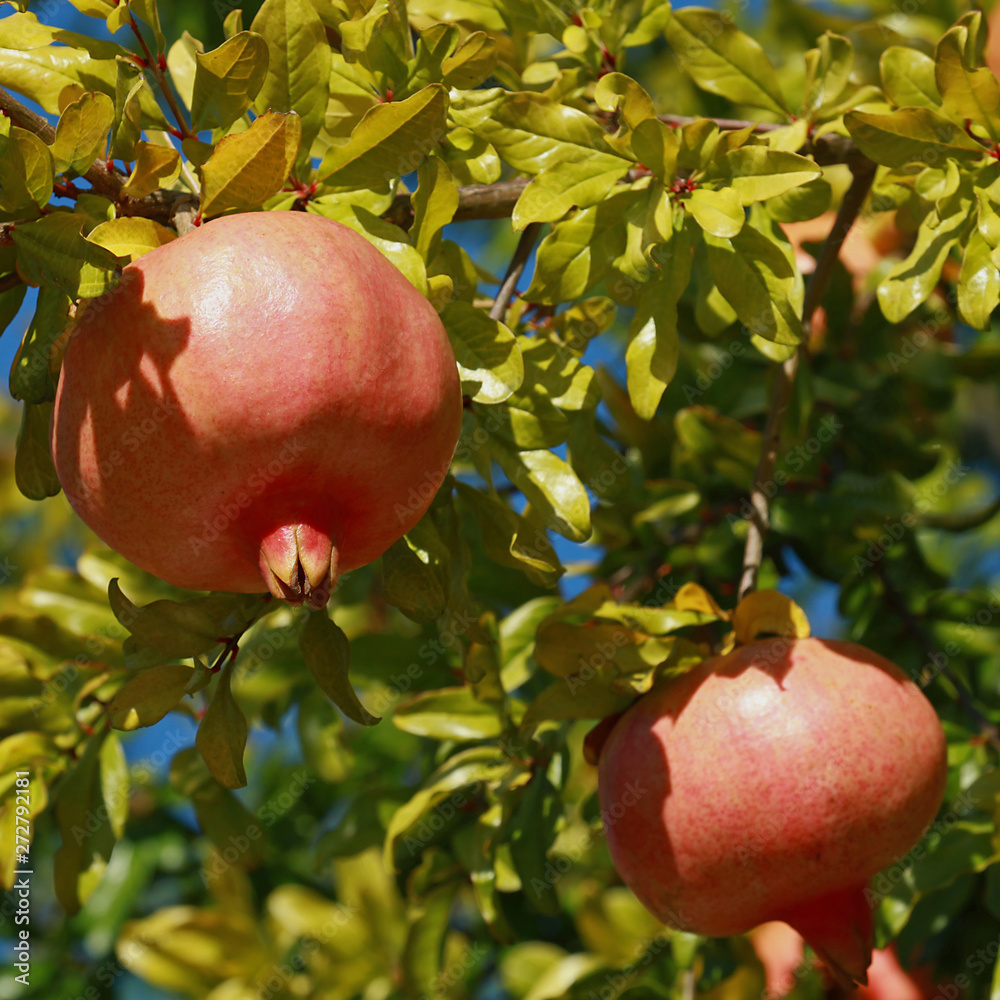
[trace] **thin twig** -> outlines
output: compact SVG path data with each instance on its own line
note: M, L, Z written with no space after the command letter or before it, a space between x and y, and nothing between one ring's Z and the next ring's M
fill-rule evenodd
M764 543L769 527L769 489L774 474L784 418L791 400L793 384L803 351L801 345L793 355L779 366L776 372L761 448L761 455L756 469L750 499L753 512L749 520L742 571L738 593L738 601L755 589L764 550ZM820 303L830 279L841 248L867 196L875 175L874 165L867 161L852 167L852 183L845 194L833 225L822 247L804 294L802 321L804 340L808 339L814 314Z
M130 26L142 49L148 69L152 72L160 89L163 94L176 121L182 138L196 138L195 134L183 117L173 91L160 64L159 58L153 56L148 47L134 16L129 13L129 20Z
M516 285L522 274L541 228L542 223L530 223L524 228L507 271L489 313L491 319L501 321L515 292Z
M918 643L940 676L946 679L954 687L959 704L978 727L980 736L995 749L1000 751L1000 729L977 707L969 690L949 665L948 658L937 646L933 638L889 578L886 569L881 563L876 563L876 571L883 584L886 599L891 606L902 618L907 630Z

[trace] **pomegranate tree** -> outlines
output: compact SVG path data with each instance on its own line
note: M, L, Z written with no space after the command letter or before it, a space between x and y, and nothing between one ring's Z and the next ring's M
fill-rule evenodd
M147 571L181 587L242 592L269 590L277 597L323 607L339 573L374 560L418 521L442 481L458 439L462 407L456 364L445 330L429 302L366 240L342 224L303 212L267 212L223 217L150 252L126 267L116 290L83 308L70 340L59 380L52 427L52 448L59 479L75 511L105 542Z
M865 891L871 876L907 852L919 839L941 804L946 776L945 738L936 712L916 685L895 664L860 646L842 641L767 639L703 663L679 679L653 689L622 716L601 748L598 789L612 858L624 881L655 916L676 927L713 937L743 933L768 920L782 920L797 928L839 980L864 982L871 957L873 916Z

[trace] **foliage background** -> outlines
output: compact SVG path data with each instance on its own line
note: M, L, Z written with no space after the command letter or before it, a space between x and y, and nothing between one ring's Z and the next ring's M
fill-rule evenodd
M474 997L648 996L760 997L761 971L746 940L710 941L663 932L618 883L599 834L594 771L581 758L586 718L521 730L510 721L577 659L565 632L540 653L534 630L555 611L573 627L612 598L621 603L662 609L688 581L702 585L727 608L734 604L746 526L739 514L757 463L773 364L750 348L734 357L740 323L705 321L706 296L691 291L681 305L679 366L651 420L639 418L624 389L631 308L620 304L610 329L588 342L582 360L600 371L599 426L623 463L608 459L610 482L591 491L595 537L585 546L549 535L570 572L553 588L491 560L475 530L463 525L473 618L452 647L440 638L445 622L409 620L388 600L378 566L351 575L337 595L333 617L351 638L351 679L382 724L368 729L341 720L303 668L292 612L278 611L244 643L235 694L251 725L244 790L223 789L197 761L193 713L176 710L152 728L120 735L122 754L106 753L98 792L107 808L94 837L118 833L114 850L78 913L64 913L47 862L61 850L60 816L48 808L36 820L32 890L32 987L20 992L5 968L0 996L79 997ZM932 963L936 983L968 978L964 997L997 994L990 944L1000 940L995 747L988 735L998 713L998 463L997 334L964 324L956 311L960 246L916 312L887 323L875 292L914 238L904 218L872 258L836 267L798 384L782 452L792 483L779 493L760 584L779 587L806 607L816 634L851 637L893 657L916 677L930 665L927 691L945 719L953 768L941 831L931 833L927 860L904 859L880 906L880 944L897 937L903 958ZM0 671L3 736L34 730L49 684L38 690L18 672L19 641L43 649L42 669L68 677L68 727L54 720L61 752L85 760L103 712L86 683L120 664L122 631L108 607L106 584L115 576L136 603L183 596L131 568L86 535L60 496L36 504L19 495L13 471L17 413L6 410L1 546L5 578L0 630L15 643ZM777 0L762 8L734 7L730 13L770 52L788 94L803 89L804 52L827 29L852 38L857 85L878 85L878 54L891 42L929 53L966 7L946 2L817 6ZM655 97L658 113L760 118L759 110L698 89L659 38L630 53L627 69ZM507 219L454 223L445 230L486 270L502 274L518 240ZM187 29L212 49L224 39L219 6L171 2L161 11L168 40ZM458 752L469 776L431 802L412 796ZM98 35L101 23L59 3L32 6L42 21ZM720 641L723 628L707 619L680 633L694 644ZM479 697L454 693L427 704L408 701L413 692L455 688L465 680ZM11 360L31 309L15 318L0 345ZM799 998L822 996L822 979L808 972L795 989ZM391 828L399 877L387 875L380 853ZM647 682L656 649L644 660L614 668ZM411 799L416 803L408 831L389 825ZM838 198L850 180L843 168L826 175ZM929 660L952 642L946 677ZM521 511L524 500L498 475L502 495ZM508 323L544 337L516 308ZM560 603L584 593L579 619ZM593 579L610 583L608 594L585 589ZM970 691L971 716L951 679ZM676 646L679 659L707 649ZM87 657L73 677L64 666ZM596 718L615 704L599 700Z

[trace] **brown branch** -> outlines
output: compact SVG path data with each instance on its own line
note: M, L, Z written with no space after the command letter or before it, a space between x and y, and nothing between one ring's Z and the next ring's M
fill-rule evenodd
M516 290L516 285L522 274L535 242L542 227L542 223L530 223L524 228L507 271L489 313L491 319L499 321L503 320L508 306Z
M792 356L778 367L771 393L771 400L763 435L761 455L756 469L750 499L753 512L749 520L742 571L738 592L738 601L755 589L764 551L764 542L770 526L769 511L769 490L774 475L784 418L790 403L794 381L803 351L801 345ZM852 168L853 180L843 199L833 225L822 247L804 294L802 321L804 340L808 340L813 316L827 287L842 245L864 202L875 176L875 165L866 160Z
M0 277L0 295L1 295L12 289L17 287L23 283L19 275L15 273L12 273L7 275Z
M97 160L84 176L95 192L115 201L119 214L147 217L171 226L179 202L190 201L190 195L174 191L158 191L140 200L128 198L120 193L125 179L115 171L109 171L105 163ZM453 221L508 218L521 194L532 178L520 177L485 185L470 185L459 188L459 203ZM812 156L819 165L846 163L852 167L872 166L849 138L830 134L810 140L799 152ZM48 144L54 140L55 130L47 121L21 104L6 91L0 88L0 110L8 114L14 124L32 131ZM412 223L412 207L410 194L400 194L385 216L405 229ZM189 135L191 131L180 115L170 87L157 61L149 53L150 67L176 115L182 131ZM729 119L710 119L723 129L740 129L751 125L757 133L772 131L781 126L771 123ZM682 126L700 119L691 116L663 115L660 120L675 126ZM630 170L623 181L628 184L643 175L641 171Z

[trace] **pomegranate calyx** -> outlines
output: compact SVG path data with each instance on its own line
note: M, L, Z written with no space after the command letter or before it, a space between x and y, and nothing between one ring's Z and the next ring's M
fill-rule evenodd
M272 595L295 605L305 604L317 610L325 607L336 584L339 573L339 553L329 536L309 525L297 524L283 526L269 533L261 543L259 563L262 576Z
M874 930L872 910L865 898L866 884L830 892L784 912L777 917L798 931L822 961L836 983L844 989L853 989L856 984L867 985L867 969L871 963L874 938Z

